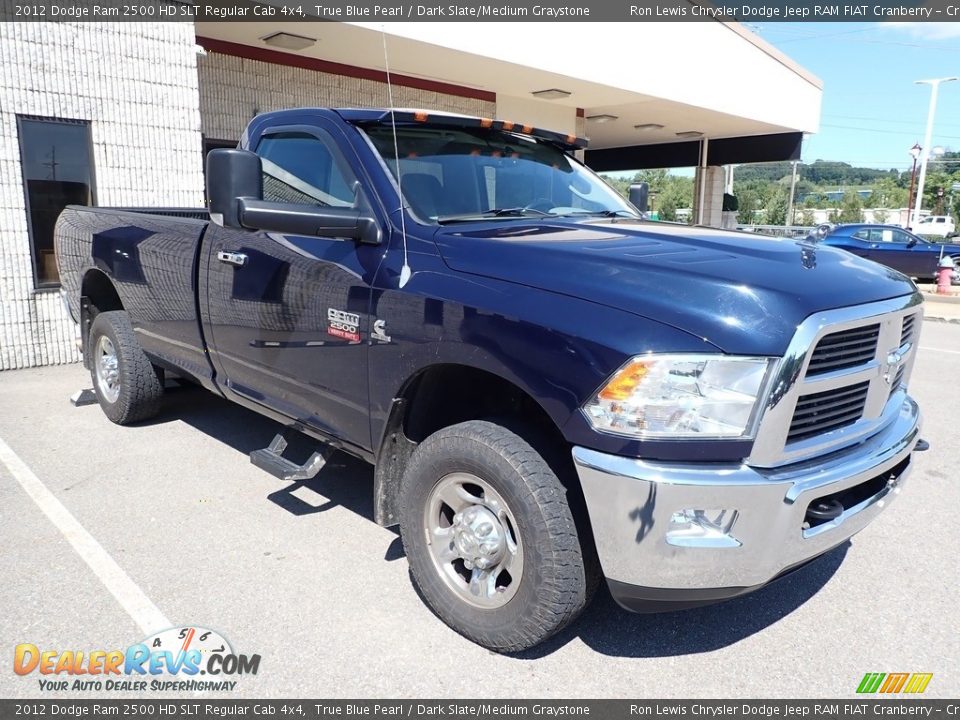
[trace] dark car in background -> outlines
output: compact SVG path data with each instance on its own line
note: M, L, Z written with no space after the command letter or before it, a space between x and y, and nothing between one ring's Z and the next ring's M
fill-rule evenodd
M955 263L960 263L960 244L930 242L896 225L872 224L845 224L833 227L825 233L818 243L842 249L892 268L912 277L928 279L935 276L941 258L945 256L953 258Z

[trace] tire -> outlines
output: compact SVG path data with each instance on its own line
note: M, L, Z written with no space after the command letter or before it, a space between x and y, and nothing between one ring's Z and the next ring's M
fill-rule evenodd
M150 362L139 345L126 311L101 312L95 318L89 334L91 375L95 394L104 413L112 422L123 425L145 420L157 414L160 408L163 391L163 373Z
M489 421L469 421L443 429L424 440L414 451L400 484L400 532L413 580L430 609L451 628L481 646L499 652L517 652L538 645L574 620L587 605L588 584L583 552L563 486L542 457L519 435ZM473 592L468 580L476 580Z

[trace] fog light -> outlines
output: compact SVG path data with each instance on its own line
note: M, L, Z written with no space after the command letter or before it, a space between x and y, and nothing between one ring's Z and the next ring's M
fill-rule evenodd
M741 546L741 542L730 534L732 529L738 518L738 511L734 509L685 509L672 515L665 542L675 546L701 548L732 548Z

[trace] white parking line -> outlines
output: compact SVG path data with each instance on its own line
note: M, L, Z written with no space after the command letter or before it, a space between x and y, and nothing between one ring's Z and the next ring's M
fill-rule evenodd
M0 461L29 496L58 529L128 614L140 627L147 636L171 627L173 625L97 541L59 501L16 453L0 437Z
M946 353L951 354L960 354L960 351L947 349L937 348L925 346L920 346L919 349L922 350L926 350Z

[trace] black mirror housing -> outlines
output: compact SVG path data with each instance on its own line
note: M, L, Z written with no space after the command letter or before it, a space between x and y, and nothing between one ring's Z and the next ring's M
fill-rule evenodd
M206 172L207 202L212 222L222 226L238 229L242 227L241 200L260 201L263 196L263 181L261 160L256 154L246 150L234 149L216 149L209 152L206 159Z
M382 238L379 224L372 218L362 214L360 210L353 208L328 207L272 202L239 197L239 220L243 228L318 237L330 237L356 240L365 244L379 244Z
M630 184L629 189L629 200L636 209L642 213L648 212L648 203L649 187L646 182Z

